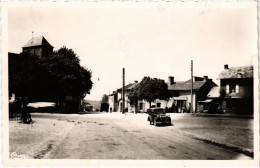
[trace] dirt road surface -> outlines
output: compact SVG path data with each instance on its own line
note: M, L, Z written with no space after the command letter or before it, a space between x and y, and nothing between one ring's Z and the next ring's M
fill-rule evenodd
M253 159L247 156L225 148L206 143L202 141L194 139L182 133L174 123L173 119L173 126L161 126L157 127L150 125L146 120L148 115L142 114L137 114L125 115L118 113L69 114L51 114L33 113L32 117L35 123L31 125L20 124L16 121L10 121L10 153L16 152L24 155L28 158L43 159L138 159L158 159L162 160L166 159L175 160L197 160L201 159L206 160L216 160Z

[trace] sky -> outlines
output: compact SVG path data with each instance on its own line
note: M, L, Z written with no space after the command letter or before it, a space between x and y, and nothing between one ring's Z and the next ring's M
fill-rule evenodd
M80 64L86 68L92 71L92 81L94 83L89 95L85 98L89 100L100 100L103 94L108 94L122 86L122 69L124 66L126 73L126 84L134 82L136 80L140 82L144 76L148 76L162 79L168 82L168 76L174 76L175 81L184 81L190 79L191 74L190 70L191 60L193 60L194 66L194 76L210 76L218 85L219 81L217 79L218 75L224 68L224 64L228 64L229 67L236 66L253 65L254 57L257 57L257 8L235 7L229 8L215 8L204 6L193 8L181 7L179 8L168 6L164 3L154 3L154 5L129 7L125 5L116 6L88 7L75 7L67 8L57 6L50 8L44 7L8 8L8 52L20 53L22 48L32 37L32 31L34 31L33 37L44 36L51 45L57 50L63 46L73 49L77 54L81 60Z

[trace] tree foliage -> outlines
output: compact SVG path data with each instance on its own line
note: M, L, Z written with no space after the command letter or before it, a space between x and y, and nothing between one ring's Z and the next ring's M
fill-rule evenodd
M145 100L149 102L150 103L157 99L164 100L168 99L170 95L167 84L163 81L165 80L158 79L156 78L144 77L140 83L133 89L130 92L128 97L131 103L133 103L137 101L138 100Z
M91 71L81 66L80 65L80 61L74 50L63 47L56 51L51 55L44 58L40 58L27 52L24 52L12 59L9 58L9 91L13 93L17 94L21 96L36 97L40 95L43 97L63 98L66 96L84 96L89 93L91 89L93 84L91 80Z
M39 97L39 95L44 96L50 96L51 92L49 91L51 87L52 86L48 84L51 83L50 76L47 69L44 65L43 61L38 57L27 52L23 52L19 55L16 55L12 57L9 57L9 92L12 93L16 93L17 96L24 97Z
M77 96L89 94L93 84L91 80L91 71L80 66L80 62L78 57L74 51L65 47L60 48L57 52L56 50L51 56L45 58L44 61L46 65L47 66L53 80L56 95L63 96L69 95L72 96Z
M102 97L101 103L108 103L108 99L109 99L108 95L104 94Z

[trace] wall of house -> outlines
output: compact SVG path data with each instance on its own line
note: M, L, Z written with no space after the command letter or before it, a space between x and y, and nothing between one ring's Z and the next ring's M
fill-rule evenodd
M40 57L42 56L42 48L38 47L31 47L29 48L25 48L22 50L28 52L33 55L34 55L34 54Z
M160 107L166 109L164 108L168 108L172 107L172 106L174 102L173 98L169 98L169 100L162 100L156 99L153 104L157 107L159 106L157 106L159 102L160 103Z
M47 56L53 53L53 48L51 47L43 46L42 50L42 54L43 58L45 56Z
M52 47L44 46L39 46L37 47L38 46L34 47L24 48L23 51L25 51L29 52L33 55L35 54L40 57L48 56L49 55L53 53L53 49Z
M127 109L125 112L131 112L133 107L132 108L128 99L125 99L125 104L124 108ZM121 112L123 111L121 111L122 107L122 100L119 101L118 110L116 111Z
M205 100L206 99L208 94L212 88L212 86L210 86L210 85L207 81L207 83L203 85L200 89L196 91L197 101Z
M235 95L242 97L247 97L245 98L253 97L253 78L243 78L241 79L221 79L220 82L221 87L220 89L225 91L226 90L226 86L227 84L231 86L231 85L235 86L237 83L239 86L239 93Z
M236 79L221 79L220 82L221 87L220 88L221 91L225 91L226 92L226 85L232 86L239 85L239 93L226 93L227 98L228 97L240 97L244 98L240 101L239 106L240 104L240 111L238 112L245 113L253 113L253 96L254 98L253 91L253 78L240 78ZM229 105L227 104L231 102L225 101L224 101L222 106L223 110L229 111L231 110L227 109ZM230 88L231 90L231 87Z
M113 98L114 102L112 103L114 103L114 107L113 111L118 111L118 94L116 94L118 93L114 94L114 100Z
M149 102L148 102L144 100L139 100L138 103L138 109L141 110L143 111L141 112L147 112L147 109L151 108L150 107L150 106ZM154 101L153 103L152 101L151 106L155 105ZM139 105L142 104L142 106Z
M114 95L110 96L108 98L109 109L109 112L111 112L115 110L114 103Z
M169 108L171 108L174 102L173 98L171 98L167 101L166 106Z
M191 92L189 91L184 91L179 93L179 97L183 97L187 98L186 104L186 108L189 109L189 105L191 102ZM193 111L196 111L197 107L197 98L196 93L193 93L192 97L193 95L193 101L192 108L193 106Z

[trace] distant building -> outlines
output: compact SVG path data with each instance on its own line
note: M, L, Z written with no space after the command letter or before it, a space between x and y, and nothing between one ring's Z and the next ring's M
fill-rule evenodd
M125 87L125 112L145 112L149 107L149 103L143 100L138 100L136 108L135 106L130 104L130 100L129 100L128 96L130 92L138 83L138 81L134 81L136 82L128 84ZM122 88L120 88L115 91L113 91L113 93L109 95L109 111L112 112L122 112L122 107L123 103L122 98ZM152 103L152 105L155 105L155 103Z
M184 82L176 82L174 81L174 77L169 77L168 89L171 93L173 97L169 100L168 104L171 103L172 105L172 110L176 112L189 112L189 111L191 104L191 79ZM193 93L192 98L193 96L193 101L192 108L193 106L193 111L197 111L197 105L198 101L202 101L206 99L208 94L213 87L218 86L212 81L213 80L208 78L208 76L203 76L205 77L194 77L193 82Z
M220 91L220 87L218 86L214 86L210 91L207 96L207 99L206 100L198 101L198 107L201 108L197 111L201 112L218 113L222 113L223 111L219 107L221 106Z
M174 77L169 77L168 90L172 93L172 97L167 100L161 100L157 99L153 102L151 104L152 107L159 107L167 109L172 112L188 112L190 107L191 99L191 80L183 82L174 82ZM196 111L198 101L201 101L206 99L209 92L213 87L217 86L213 81L206 76L202 77L194 77L193 88L193 110ZM135 112L137 111L146 112L150 106L148 102L144 100L139 100L136 107L130 104L128 97L129 93L138 83L137 80L135 83L131 83L125 86L125 107L128 112ZM109 97L109 107L110 111L122 111L122 87L113 92Z
M119 111L118 110L118 92L117 91L113 91L113 93L109 95L109 101L108 99L109 107L109 112Z
M133 82L135 83L131 83L125 86L125 106L124 106L126 110L126 112L132 112L132 110L133 110L135 109L131 109L134 107L130 105L130 99L129 101L128 96L130 92L138 83L138 81ZM118 88L116 92L114 92L114 111L117 111L122 112L123 101L122 98L122 88Z
M229 69L228 65L224 65L224 69L219 75L218 79L220 79L220 92L222 95L223 101L222 105L222 109L226 112L239 113L247 113L252 114L253 112L253 81L254 83L253 74L253 66L232 67L230 68Z
M23 52L27 52L26 51L32 54L32 55L36 55L40 57L41 58L49 55L53 53L53 48L55 48L51 45L50 44L43 36L39 37L35 37L31 38L23 47L22 46Z

